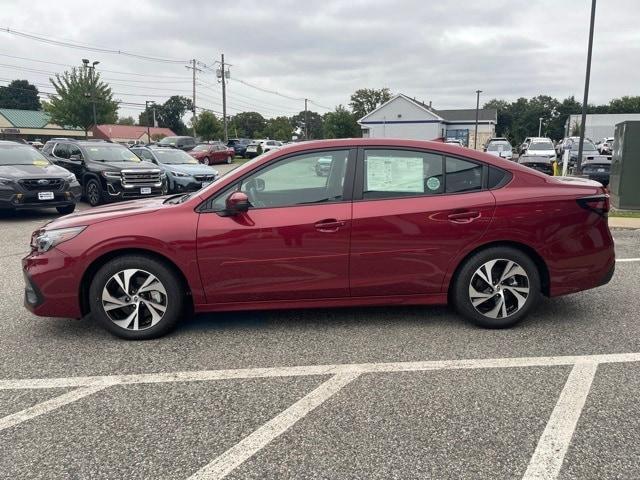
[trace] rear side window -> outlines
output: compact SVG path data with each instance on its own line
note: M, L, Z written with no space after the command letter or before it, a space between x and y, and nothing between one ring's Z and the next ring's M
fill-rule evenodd
M365 151L364 167L363 199L393 198L406 196L429 195L439 194L443 192L443 157L440 155L421 152L397 150L378 150L370 149Z
M482 165L469 161L451 157L446 157L446 193L458 193L463 192L478 191L482 189Z
M508 182L511 177L511 174L505 171L498 168L493 167L489 167L487 186L487 188L492 189L498 188L504 185Z

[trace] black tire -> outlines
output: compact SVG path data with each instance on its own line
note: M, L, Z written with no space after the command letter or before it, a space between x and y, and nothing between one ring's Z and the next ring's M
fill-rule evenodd
M524 252L512 247L492 247L478 252L466 260L457 273L451 291L452 302L457 311L468 320L476 325L486 328L508 328L520 322L539 301L541 287L540 274L534 261ZM523 305L516 311L501 318L494 318L484 315L473 306L469 291L473 276L479 268L491 260L506 260L515 262L522 267L528 278L528 284L529 292ZM509 296L512 303L517 300L511 292L507 293L503 291L500 295L504 297ZM498 269L501 264L496 264Z
M56 207L56 210L62 215L67 215L73 213L76 207L76 203L70 205L62 207Z
M85 188L85 197L88 203L92 206L97 206L103 203L103 190L100 181L94 178L90 178L86 183Z
M104 328L118 337L129 340L146 340L160 337L173 330L184 314L185 290L183 285L171 268L155 258L142 255L123 255L108 262L98 270L92 279L89 294L89 304L93 318ZM135 330L116 325L107 314L102 304L102 291L113 276L126 269L138 269L151 274L157 278L166 291L166 309L162 317L156 324L143 329ZM132 277L132 284L136 277Z

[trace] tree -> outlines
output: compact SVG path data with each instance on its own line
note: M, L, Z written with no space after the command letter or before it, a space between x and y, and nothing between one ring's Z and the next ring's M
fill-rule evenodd
M50 80L57 94L52 97L46 108L51 117L51 122L60 125L82 128L85 132L85 137L90 127L94 125L92 99L95 105L97 124L114 124L117 118L118 103L113 100L110 87L100 80L100 75L96 71L92 77L89 70L84 68L74 68L70 71L66 71L62 75L58 74Z
M365 88L356 90L351 96L350 106L354 116L358 120L377 108L384 103L391 99L391 93L387 87L380 89L369 89Z
M294 127L299 129L304 133L305 117L308 122L307 128L308 140L323 139L322 117L319 113L308 110L306 116L304 111L301 111L300 113L291 117L291 122Z
M128 117L118 118L117 123L117 124L122 125L127 125L131 126L135 125L135 121L133 117L129 116Z
M287 141L291 140L293 130L293 126L290 119L284 116L278 116L280 117L271 118L266 120L266 125L262 133L262 136L282 141Z
M640 113L640 96L623 96L623 97L614 99L610 102L607 113Z
M239 137L254 138L266 128L266 121L260 113L256 112L242 112L233 116L230 123L230 130L236 132Z
M336 107L335 111L326 113L323 118L323 124L324 138L350 138L359 137L361 133L361 130L353 114L341 105Z
M196 118L196 131L199 137L200 137L204 140L214 140L221 139L224 134L221 122L212 112L204 111Z
M183 96L172 96L163 105L155 105L147 107L139 116L139 125L146 126L154 126L153 121L153 112L155 109L155 118L158 126L168 128L178 135L183 135L189 132L182 119L187 111L192 111L192 100Z
M41 110L41 104L38 95L38 91L37 87L31 84L26 80L12 80L7 87L4 86L0 87L0 108L18 109L27 110Z

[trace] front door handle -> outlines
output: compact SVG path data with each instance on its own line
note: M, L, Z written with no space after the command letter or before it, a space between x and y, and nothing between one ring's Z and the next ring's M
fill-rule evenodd
M318 222L314 225L316 229L321 232L335 232L339 230L339 228L343 227L346 223L345 221L334 219L325 219Z
M453 222L458 223L469 223L476 219L480 217L480 212L476 211L466 211L462 212L458 212L454 213L448 215L448 219Z

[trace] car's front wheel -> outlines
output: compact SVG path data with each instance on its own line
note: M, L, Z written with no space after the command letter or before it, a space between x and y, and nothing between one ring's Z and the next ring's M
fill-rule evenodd
M517 249L509 247L493 247L476 253L463 264L456 277L452 293L455 309L473 323L486 328L505 328L514 325L524 318L540 298L540 277L537 266L528 255Z
M85 188L85 195L86 199L91 206L97 206L101 204L103 199L103 194L102 187L97 179L92 178L87 181Z
M175 327L182 315L185 295L184 288L174 272L162 262L150 257L138 255L125 255L111 260L98 270L91 283L89 295L91 312L94 317L105 329L122 338L133 340L140 340L156 338L166 334Z

